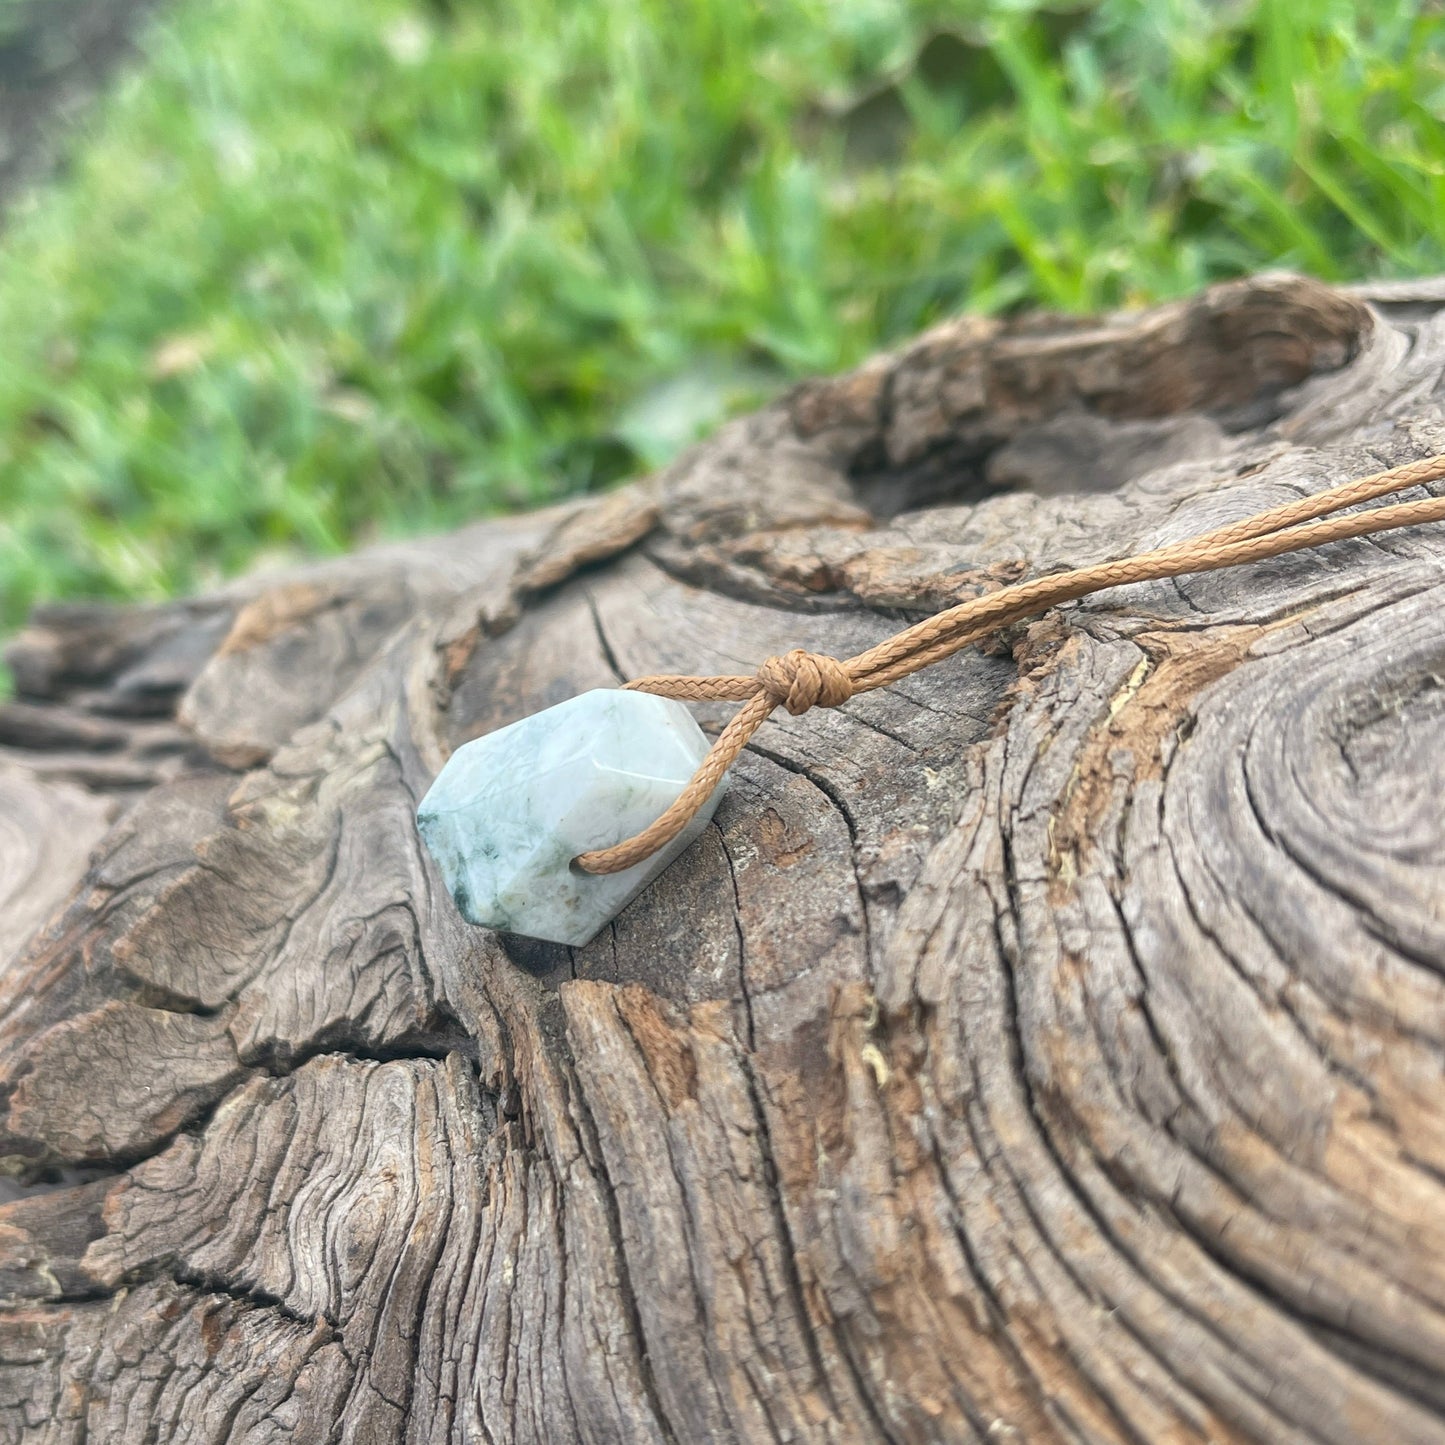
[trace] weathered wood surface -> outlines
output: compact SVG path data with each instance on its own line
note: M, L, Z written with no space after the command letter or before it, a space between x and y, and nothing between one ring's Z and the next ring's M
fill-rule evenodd
M1134 318L962 322L733 425L652 482L536 516L238 585L207 600L133 611L51 610L14 647L21 699L0 714L0 805L30 820L0 829L4 947L63 891L69 899L0 975L0 1150L18 1181L0 1215L0 1438L9 1441L1383 1441L1445 1441L1445 534L1421 530L1093 598L839 711L767 724L705 838L599 940L572 952L463 926L418 846L411 809L452 746L622 672L739 671L792 644L848 654L922 612L1010 578L1126 553L1445 446L1445 290L1427 285L1372 294L1268 277Z

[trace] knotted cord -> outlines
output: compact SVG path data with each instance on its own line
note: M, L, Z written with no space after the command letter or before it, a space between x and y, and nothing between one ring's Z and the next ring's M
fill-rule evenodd
M1342 509L1445 477L1445 454L1439 454L1302 498L1218 529L1126 558L1036 578L976 597L932 616L844 661L799 649L769 658L750 676L652 675L625 684L630 689L684 701L727 700L744 703L717 737L703 763L672 805L641 833L610 847L581 854L574 862L594 875L620 872L647 859L678 836L692 820L761 725L780 706L796 717L815 706L839 707L855 695L894 683L1027 616L1114 586L1224 568L1383 531L1445 520L1445 496L1334 516Z

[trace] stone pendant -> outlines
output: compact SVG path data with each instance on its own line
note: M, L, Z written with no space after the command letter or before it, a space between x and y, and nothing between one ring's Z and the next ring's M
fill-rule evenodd
M709 742L682 703L639 692L594 689L459 747L438 775L417 810L418 828L460 912L473 924L577 947L588 942L705 829L726 786L725 779L683 833L655 855L625 872L595 876L570 867L577 854L620 842L645 828L675 800L707 754Z

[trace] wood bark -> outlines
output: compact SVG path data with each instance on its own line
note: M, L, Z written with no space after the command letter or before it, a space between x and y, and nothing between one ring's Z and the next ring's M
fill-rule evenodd
M1445 1442L1445 533L1424 528L1089 598L845 708L765 725L705 837L589 947L568 951L464 925L417 842L413 806L452 747L578 691L649 671L740 672L793 645L846 656L927 612L1010 579L1126 554L1445 447L1445 285L1343 289L1268 275L1139 315L954 321L848 375L805 385L640 484L529 516L239 582L207 598L146 608L48 608L10 650L18 692L0 721L0 1151L11 1179L0 1215L0 1441L452 1442Z

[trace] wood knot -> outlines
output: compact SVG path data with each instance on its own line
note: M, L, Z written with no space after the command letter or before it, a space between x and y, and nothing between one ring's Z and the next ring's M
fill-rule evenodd
M791 715L800 715L815 706L836 707L848 701L854 694L853 679L844 664L831 657L796 649L787 653L769 658L758 668L755 676L763 692L777 704L785 707Z

